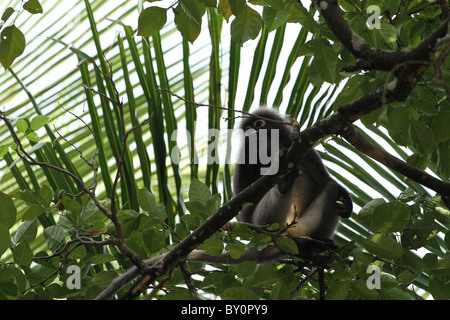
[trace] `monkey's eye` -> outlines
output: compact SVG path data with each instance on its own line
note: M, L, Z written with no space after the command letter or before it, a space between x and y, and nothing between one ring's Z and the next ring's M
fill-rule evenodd
M263 120L259 119L254 122L254 127L261 127L265 125L267 123Z

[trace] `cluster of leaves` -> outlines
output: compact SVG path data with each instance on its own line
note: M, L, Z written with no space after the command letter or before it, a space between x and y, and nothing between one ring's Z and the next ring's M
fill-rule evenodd
M0 247L3 254L10 246L15 264L4 266L0 273L1 293L3 298L18 296L25 298L93 298L118 275L116 263L125 269L131 266L129 260L116 250L106 253L91 247L79 246L68 240L76 229L94 240L100 233L114 235L115 231L104 216L86 196L79 199L71 199L65 195L60 201L46 185L36 192L18 192L12 196L27 206L22 221L11 242L8 229L15 224L17 211L12 198L4 194L0 194L2 217L0 232ZM325 280L329 285L326 299L404 299L419 298L407 287L416 282L424 281L423 271L430 275L429 288L435 298L446 298L445 285L449 267L448 260L439 258L441 245L450 249L450 232L446 235L444 244L440 243L435 236L443 228L433 221L438 213L429 211L423 219L418 219L418 205L408 206L405 202L412 200L406 195L396 203L387 203L382 200L372 200L358 215L359 221L374 233L362 241L354 240L342 246L330 264L333 273L325 273ZM205 271L203 263L190 263L191 274L198 274L193 283L202 292L219 296L223 299L281 299L318 298L319 290L317 281L308 281L300 288L296 287L302 280L302 273L297 272L295 264L282 265L272 264L257 265L256 261L247 261L240 264ZM141 211L122 210L119 215L127 245L141 256L152 256L168 250L193 230L220 206L220 194L211 195L208 187L198 180L193 180L189 190L189 200L186 204L190 211L171 233L164 222L166 215L164 206L156 203L154 196L146 189L139 190L138 199ZM231 233L218 232L199 247L213 256L227 250L233 258L240 258L248 244L262 249L273 243L273 238L266 234L258 233L244 225L237 225ZM169 278L163 280L164 287L157 286L150 296L161 295L160 288L170 290L159 299L190 299L189 289L177 287L185 282L180 270L174 269ZM369 290L367 286L367 268L371 264L385 269L381 277L381 290ZM82 271L81 290L68 289L70 274L66 268L71 265L77 265ZM46 250L34 249L38 225L47 226L43 230L46 240ZM295 254L288 237L276 238L277 245L288 253ZM437 253L428 253L422 260L409 250L425 247ZM395 232L402 232L401 245L395 236ZM59 212L59 222L52 221L55 212ZM447 222L444 217L438 217L438 221ZM30 268L32 260L38 265ZM166 246L170 237L174 242ZM59 280L55 282L54 275L59 275ZM108 266L105 271L100 265Z
M37 131L48 123L49 117L42 115L37 115L30 120L27 118L21 118L17 119L16 123L17 131L20 139L26 138L30 143L36 143L40 141ZM2 144L4 145L0 145L0 157L3 157L10 150L15 150L18 146L15 144L8 145ZM39 148L38 144L35 148Z
M231 24L231 36L241 47L247 40L253 40L260 34L263 24L271 31L275 30L287 22L297 22L304 21L311 27L315 22L304 8L298 5L297 1L291 0L274 0L258 1L234 0L236 1L222 0L218 1L214 0L180 0L175 2L176 7L166 8L155 6L148 7L142 11L139 17L138 28L138 34L145 37L151 36L165 26L167 19L167 11L172 9L175 16L174 20L178 30L185 39L191 42L195 42L201 31L202 18L205 13L205 7L217 8L218 13L222 15L227 22L233 16L234 18ZM253 8L249 4L257 6L263 6L262 16Z
M447 160L450 156L450 130L447 124L450 119L450 104L448 100L450 74L445 62L445 58L448 48L442 48L435 53L436 62L433 67L427 70L418 86L414 88L406 101L391 103L362 118L365 125L374 124L385 127L394 141L399 145L408 147L415 152L406 161L423 171L428 167L431 159L432 168L445 180L450 179L450 164ZM418 44L426 35L439 26L441 9L431 6L421 9L425 4L419 1L412 3L408 6L400 6L400 1L366 1L363 8L360 3L342 3L342 7L346 10L343 15L351 27L370 44L377 48L390 51L401 50L406 50ZM316 76L315 71L324 63L311 64L310 76L313 84L318 77L317 85L323 80L336 83L344 77L351 76L347 82L345 88L334 103L335 107L348 103L372 91L379 85L392 79L392 74L395 70L389 72L379 71L369 71L364 73L351 74L339 72L343 67L352 65L356 63L332 34L326 33L326 37L333 41L333 45L323 39L314 39L307 43L306 54L311 53L317 58L323 55L329 69L329 77L325 71L320 72L321 76ZM379 28L370 29L366 27L371 14L365 11L371 5L376 5L383 9L383 14L379 16L380 22ZM412 14L420 9L420 18ZM322 52L326 50L330 51L327 55Z
M304 28L292 52L292 63L299 57L305 57L305 65L297 79L298 84L310 82L314 87L302 114L292 104L287 108L296 117L306 118L310 110L320 118L331 112L318 106L328 95L317 96L318 103L311 102L324 83L336 84L347 78L347 84L334 102L335 108L361 97L392 78L392 73L372 70L365 72L347 70L356 62L323 21L316 22L316 10L312 7L309 11L293 0L237 1L181 0L168 9L153 6L143 10L137 22L139 35L152 37L153 51L140 52L131 28L123 25L127 43L119 37L117 41L119 68L123 74L128 102L130 123L135 126L139 123L137 106L140 98L148 108L148 115L155 113L150 129L156 161L150 161L141 133L134 136L142 168L134 169L132 161L125 163L121 175L121 205L118 217L122 227L126 245L142 258L166 252L200 226L220 205L226 194L210 193L211 186L191 178L185 214L173 198L184 200L178 169L173 165L176 195L170 193L167 180L165 139L177 128L169 95L157 91L158 84L169 89L159 32L166 23L168 10L174 11L175 26L186 40L192 42L198 37L205 13L215 7L221 18L231 22L231 38L240 46L261 34L261 42L268 39L266 31L276 30L278 40L286 22L300 23ZM17 172L20 160L14 161L10 154L17 144L0 145L0 155L4 157L20 190L8 195L0 192L0 255L4 254L6 263L0 266L0 290L2 298L57 298L92 299L117 276L132 265L128 258L115 247L89 246L88 239L101 241L106 235L115 235L116 230L87 196L71 197L65 192L78 193L74 182L44 167L45 177L38 180L32 169L25 164L23 172ZM415 288L422 288L439 300L450 297L449 280L449 212L436 197L430 197L423 188L408 180L400 182L391 178L403 194L397 199L382 187L377 188L387 200L374 200L349 182L347 187L355 193L354 201L363 208L354 220L344 221L335 240L339 247L325 275L328 299L421 299L415 293ZM436 66L426 73L423 80L406 101L388 105L365 117L362 123L385 127L397 145L407 146L415 153L406 160L422 169L429 167L444 179L449 178L449 132L447 126L450 110L443 83L448 85L448 71L439 64L441 52L436 52ZM203 292L229 299L319 299L320 285L306 274L312 270L306 263L301 273L293 264L259 264L249 261L236 266L220 267L208 272L201 263L189 263L194 285ZM428 5L417 15L411 13L424 7L424 1L357 1L340 1L343 16L353 29L372 45L385 50L405 50L417 44L439 24L440 9ZM100 144L101 181L109 196L111 188L110 160L121 158L117 126L122 120L104 97L116 99L110 82L103 83L103 75L108 73L89 1L85 1L100 64L90 72L87 66L92 59L82 51L64 44L83 62L79 66L83 83L88 88L95 86L102 93L101 118L91 91L86 91L86 99L95 138ZM287 237L276 238L253 231L244 226L237 226L232 233L217 232L199 247L212 255L228 250L233 258L240 257L249 244L261 249L275 242L284 251L296 255L297 249ZM45 161L68 169L81 176L54 136L47 132L54 144L38 143L37 130L48 122L49 118L39 115L29 121L24 118L16 121L16 131L30 142L30 152ZM175 268L150 291L150 297L169 299L192 298L181 270ZM13 25L3 29L0 50L1 63L7 68L21 52L21 36L8 37L6 31L21 35ZM381 289L369 291L367 268L370 264L382 268ZM382 8L380 29L369 29L366 24L372 13L365 11L372 3ZM128 68L131 56L144 96L135 99ZM66 268L76 264L81 270L81 289L68 289L70 274ZM183 75L186 95L193 93L190 72L188 67ZM135 177L140 174L145 186L154 186L153 179L158 180L156 190L139 189ZM1 19L6 22L14 13L9 7ZM360 173L361 180L372 186L377 184ZM424 257L414 254L418 249L427 249ZM304 89L293 95L302 102ZM110 205L106 195L101 201L106 208ZM183 46L183 55L189 57L188 46ZM313 35L307 43L305 29ZM305 261L295 258L296 264L304 266ZM443 76L437 76L436 69L443 71ZM262 16L258 13L257 6L262 6ZM149 170L156 163L156 173ZM156 201L153 191L160 196ZM81 237L86 244L77 242ZM285 79L289 79L288 67Z
M0 192L0 255L11 249L11 257L7 254L6 260L12 259L15 263L3 265L0 271L0 298L5 299L20 297L24 299L46 299L57 298L92 299L118 275L114 261L126 269L133 266L126 257L113 247L109 253L100 247L82 246L72 239L83 237L98 240L105 234L115 235L115 228L87 195L76 198L70 197L64 192L53 193L50 187L43 185L36 193L26 190L17 192L10 196ZM119 212L119 218L127 245L141 256L150 256L160 252L164 247L169 236L165 226L166 214L164 204L157 205L154 196L146 188L138 190L138 199L142 212L126 209ZM81 269L80 284L77 288L71 288L68 284L71 273L66 270L71 265ZM12 237L10 231L18 219L15 201L25 205L20 225ZM41 231L44 235L45 243L39 243ZM108 208L109 204L106 200L103 204ZM104 271L102 265L107 265Z
M20 10L16 10L9 6L2 14L0 20L0 63L5 69L10 67L16 58L24 52L26 42L24 34L13 24L7 25L8 20L12 19L16 20ZM38 0L32 0L24 1L22 0L23 5L23 9L32 14L38 14L44 12ZM15 11L18 14L14 17Z
M382 199L375 199L366 204L358 214L358 220L373 233L362 241L362 247L366 250L363 255L365 261L375 261L379 258L394 262L390 268L390 275L395 277L394 284L398 282L403 289L415 281L423 281L423 274L429 275L429 289L435 299L448 299L448 289L446 284L450 268L449 259L444 255L450 248L450 233L447 228L450 223L450 211L439 204L439 199L426 196L417 197L412 189L407 189L397 201L387 202ZM425 247L428 251L423 258L416 256L413 251ZM437 236L441 232L445 233L443 239ZM354 255L356 263L359 255ZM383 295L383 289L377 293Z

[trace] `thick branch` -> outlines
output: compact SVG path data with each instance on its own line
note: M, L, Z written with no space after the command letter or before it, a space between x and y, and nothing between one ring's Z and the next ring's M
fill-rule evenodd
M404 51L388 52L373 47L351 29L346 20L342 17L336 0L315 0L314 4L321 14L327 24L341 43L358 59L357 66L361 69L374 69L388 71L392 71L397 65L406 61L419 60L429 60L429 55L437 40L442 37L447 33L449 18L437 29L432 33L419 45L408 52Z
M342 133L344 138L357 149L372 158L383 164L389 168L435 191L441 195L443 200L449 208L450 206L450 184L442 181L406 163L383 150L378 148L368 141L355 127L351 125L346 128Z

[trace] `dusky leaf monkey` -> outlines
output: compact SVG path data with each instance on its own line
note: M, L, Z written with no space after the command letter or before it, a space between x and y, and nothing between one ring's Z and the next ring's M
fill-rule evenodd
M347 218L352 214L352 201L347 191L330 177L321 159L314 149L310 149L299 164L279 183L268 191L258 204L244 208L239 214L238 221L252 225L263 226L272 225L277 222L279 226L291 225L287 230L294 237L306 237L319 240L331 240L338 226L340 217ZM260 108L251 115L244 118L240 126L243 132L238 162L235 171L233 184L234 194L237 194L257 180L264 174L275 174L278 167L271 161L278 161L280 154L290 146L293 130L287 119L283 118L279 113L271 109ZM193 250L187 257L187 261L196 261L208 263L233 264L249 260L256 260L260 263L274 260L284 254L275 246L269 246L259 252L255 247L250 247L239 259L232 259L227 251L213 257L202 250ZM139 269L134 267L114 280L111 285L100 294L96 299L107 299L111 297L122 287L140 275ZM163 255L145 260L147 265L152 265L162 259ZM305 246L305 242L298 238L297 243L300 249Z

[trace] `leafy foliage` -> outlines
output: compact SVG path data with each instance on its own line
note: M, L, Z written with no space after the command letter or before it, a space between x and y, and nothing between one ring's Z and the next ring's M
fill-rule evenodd
M200 164L189 161L214 141L200 132L203 127L221 129L220 116L228 116L228 129L234 126L235 109L247 110L261 103L285 109L304 129L393 79L393 71L351 69L358 63L330 29L314 7L306 8L293 0L236 1L180 0L166 6L158 1L139 12L125 0L108 9L100 22L102 5L85 0L81 10L76 30L55 30L44 38L33 36L32 28L45 28L44 19L56 21L38 1L23 2L22 9L6 2L1 7L0 63L7 70L0 74L2 113L12 126L1 126L0 255L0 297L4 299L93 299L117 276L133 265L129 255L111 243L100 245L106 238L123 236L125 245L142 259L169 251L205 222L231 195L231 165L210 163ZM373 161L342 139L323 140L318 148L332 175L350 190L357 210L348 221L342 221L335 239L338 249L323 254L330 258L324 277L327 299L449 299L450 212L437 194ZM444 41L433 53L435 60L406 100L387 104L362 118L358 126L364 136L379 148L392 150L402 159L420 170L429 170L446 183L450 177L450 136L449 71L446 65L449 43ZM289 263L256 264L253 260L238 265L205 267L202 263L189 263L189 275L200 296L230 299L322 299L322 285L312 277L313 264L298 257ZM420 1L339 1L343 17L353 30L372 46L390 52L411 50L442 23L443 8ZM298 251L290 238L261 233L239 224L230 232L218 231L198 247L213 255L228 250L233 258L240 257L248 245L263 249L274 243L293 256ZM182 268L173 268L168 276L157 280L145 294L152 299L191 299ZM181 163L171 162L170 156L176 144L171 135L184 125L188 129L190 142L182 150ZM369 289L371 265L381 269L380 289ZM227 113L211 107L204 113L190 102L229 106ZM97 202L70 176L52 168L57 167L71 173L94 193ZM111 45L105 34L113 26L122 32ZM25 153L53 167L28 164L22 157ZM32 62L47 53L49 60L41 68ZM104 214L117 209L117 224ZM18 19L30 14L43 13L29 17L32 27ZM209 35L209 43L197 45L202 34ZM284 49L289 53L284 61L278 59ZM372 4L382 9L378 13L368 9ZM69 284L78 275L80 286ZM183 95L186 101L170 95ZM128 285L117 296L128 292ZM71 265L79 269L73 275ZM230 139L225 146L231 151Z

